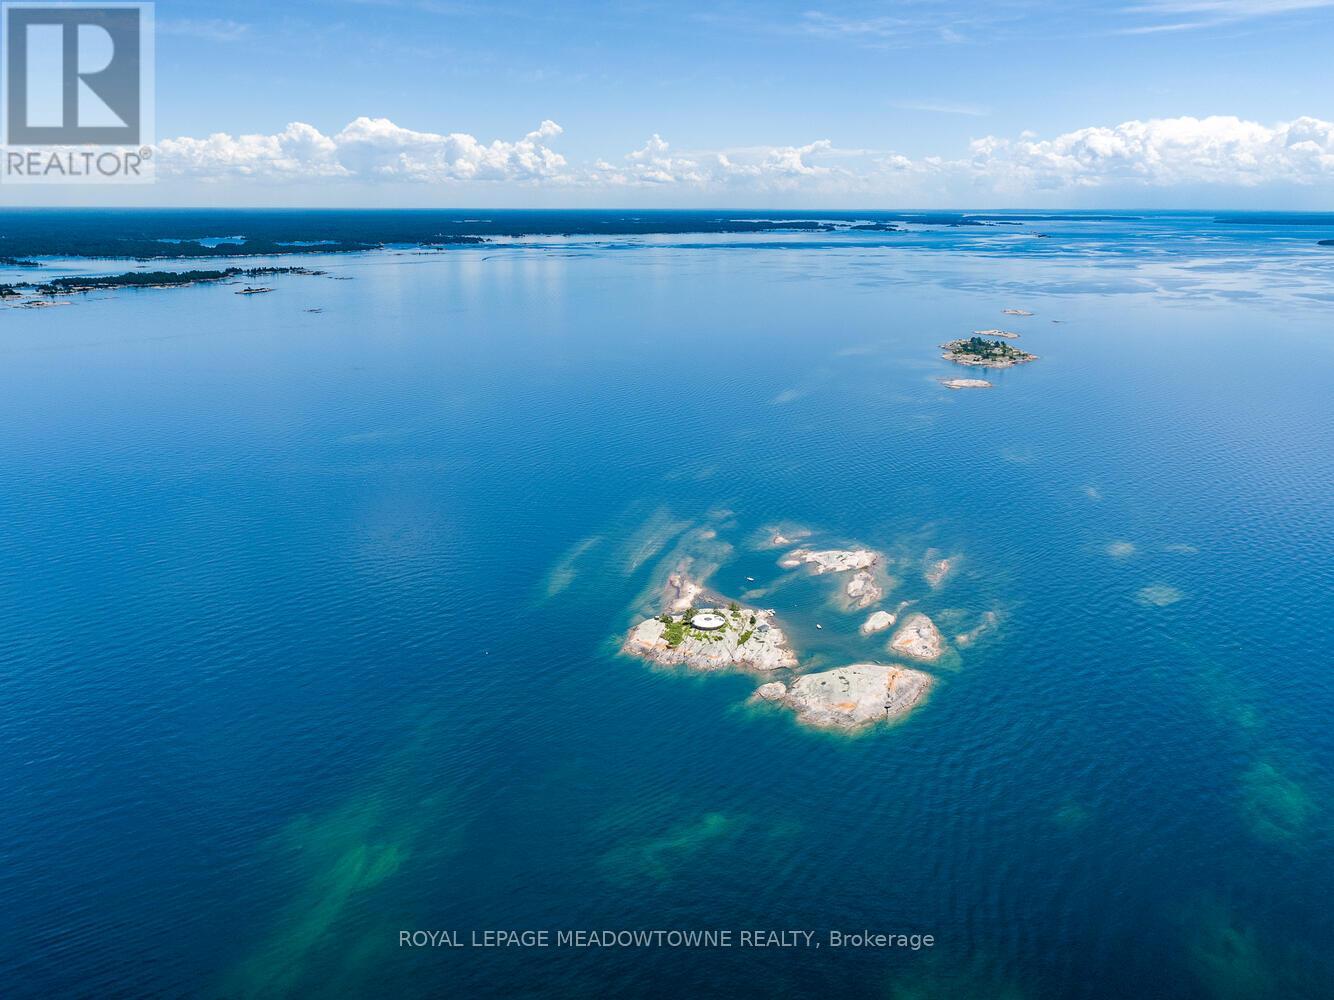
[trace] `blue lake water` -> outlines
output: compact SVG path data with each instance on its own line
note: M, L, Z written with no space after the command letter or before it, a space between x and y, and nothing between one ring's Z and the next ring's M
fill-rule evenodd
M0 993L9 996L459 996L1318 997L1334 995L1334 729L1334 432L1334 249L1315 246L1334 228L1220 224L1200 215L1049 221L1012 229L503 240L488 246L300 258L330 274L274 278L272 295L236 296L231 285L96 294L42 311L0 308L0 924ZM939 666L933 695L905 723L850 740L744 705L754 679L661 672L617 654L620 639L683 559L721 592L776 609L806 668L893 657L835 601L835 583L786 572L759 542L777 524L885 552L900 582L885 604L914 599L953 638L995 611L1000 624ZM872 930L934 935L931 949L399 948L400 929L546 929ZM940 359L940 342L993 326L1017 331L1038 363L991 374L992 390L949 392L936 379L971 374ZM929 553L961 557L957 574L934 592L914 569ZM48 272L122 271L133 262L46 261Z

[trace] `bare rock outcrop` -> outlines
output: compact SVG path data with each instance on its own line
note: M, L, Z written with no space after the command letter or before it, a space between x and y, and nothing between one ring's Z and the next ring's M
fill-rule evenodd
M898 653L927 661L934 661L940 657L944 648L943 637L933 621L925 614L917 612L908 616L890 641L889 648Z
M846 594L852 609L863 609L879 601L883 596L883 592L876 580L874 574L867 570L861 570L856 573L848 583L846 587Z
M894 613L878 610L870 615L860 628L861 634L868 635L877 633L892 627L898 618Z
M788 685L775 681L761 686L752 696L753 700L781 705L795 712L799 721L820 728L853 729L880 722L892 721L906 715L927 695L935 679L929 674L902 666L878 664L854 664L828 671L803 675Z
M796 549L784 556L778 565L790 569L805 565L813 565L816 575L870 569L878 560L878 553L867 549L837 550L820 550Z

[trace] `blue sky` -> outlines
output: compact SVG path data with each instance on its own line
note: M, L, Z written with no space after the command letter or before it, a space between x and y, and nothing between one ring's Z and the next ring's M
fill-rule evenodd
M137 193L84 189L60 197L186 204L945 206L956 205L1334 207L1334 0L1128 0L1124 3L926 0L886 3L492 3L445 0L323 0L317 3L162 1L157 4L157 133L162 145L159 184ZM8 204L33 196L25 190L2 193Z

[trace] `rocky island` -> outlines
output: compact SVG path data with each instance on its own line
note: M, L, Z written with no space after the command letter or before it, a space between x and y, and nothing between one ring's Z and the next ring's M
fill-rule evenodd
M793 569L806 565L813 566L815 575L850 572L854 574L845 587L847 607L851 610L860 610L876 603L883 597L883 591L872 569L881 560L878 553L867 548L821 550L797 549L790 552L778 562L782 568Z
M822 728L852 729L883 721L892 721L905 715L923 699L935 681L931 675L902 666L879 664L855 664L827 671L804 675L788 684L776 681L761 685L752 697L752 701L778 704L795 712L799 721Z
M940 346L947 352L941 357L959 364L992 368L1007 368L1020 364L1037 360L1036 356L1014 347L1000 340L989 340L975 335L970 338L951 341Z
M813 551L806 549L796 549L781 559L779 565L789 569L812 564L816 575L867 569L874 565L878 559L877 553L867 549Z
M773 612L742 608L732 601L727 607L690 608L679 614L666 613L641 622L631 630L623 646L623 651L662 666L683 666L695 670L709 672L732 670L767 672L796 667L798 661L775 622Z
M663 613L638 619L621 638L620 652L660 667L712 674L743 673L756 677L750 703L786 709L803 725L839 731L850 731L901 719L925 699L936 680L924 665L952 655L952 649L929 616L920 612L906 613L913 601L904 599L891 608L879 606L887 591L901 582L884 574L884 567L910 564L865 547L788 547L811 532L791 526L769 526L752 542L758 550L783 546L777 563L786 570L805 570L811 577L837 574L837 592L845 611L865 616L858 630L864 643L883 631L891 639L874 639L892 654L886 663L862 661L857 655L851 665L810 669L797 656L773 610L746 606L703 586L703 575L717 567L711 563L692 571L689 558L673 557L656 595ZM927 549L920 568L927 586L939 587L958 564L958 555L944 557L940 549ZM974 632L979 635L994 623L985 618ZM960 646L972 640L971 634L960 634Z
M900 618L896 613L888 611L874 611L862 625L862 636L874 636L876 632L881 632L890 627Z
M934 623L926 614L918 612L908 616L890 641L889 647L892 651L924 661L934 661L942 655L944 644L943 637Z
M879 601L884 594L872 573L865 569L856 573L848 583L845 592L851 609L863 609Z
M947 379L943 378L939 380L941 384L948 388L953 390L983 388L990 388L994 385L989 381L982 379Z

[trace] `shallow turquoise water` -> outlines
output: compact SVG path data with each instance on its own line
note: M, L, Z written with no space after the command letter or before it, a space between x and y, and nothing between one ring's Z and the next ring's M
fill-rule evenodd
M239 297L223 286L87 297L61 309L0 311L0 764L2 971L5 995L808 995L996 997L1318 997L1332 993L1333 579L1333 259L1306 230L1217 224L1186 216L1046 225L1047 241L1005 232L926 231L901 240L816 236L548 240L428 254L377 253L319 262L337 277L281 277L272 296ZM615 654L620 637L681 557L716 566L714 588L776 608L808 665L890 657L837 606L829 582L790 575L756 541L779 522L880 549L905 568L887 606L913 597L953 636L995 610L1001 624L941 668L934 695L906 724L854 740L812 733L743 705L753 680L660 673ZM786 928L930 933L932 950L399 949L399 929ZM1039 363L993 375L994 390L954 394L938 386L940 341L995 325L1017 330ZM963 557L958 575L934 594L912 570L929 550Z

